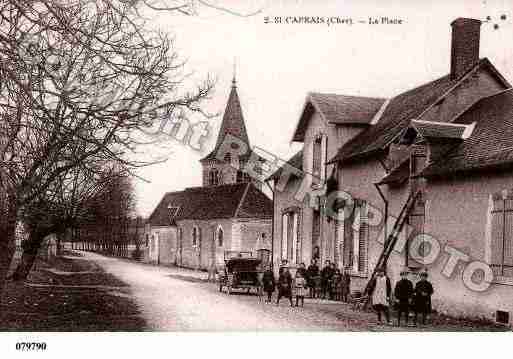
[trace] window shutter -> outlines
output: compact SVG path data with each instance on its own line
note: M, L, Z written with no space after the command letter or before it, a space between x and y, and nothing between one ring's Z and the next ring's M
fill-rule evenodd
M344 231L343 250L344 254L343 261L346 266L352 267L353 265L354 238L353 224L354 220L354 216L356 207L356 202L355 204L355 208L351 208L347 206L344 207L345 214L344 227ZM351 211L351 213L347 212Z
M500 268L502 264L503 241L504 211L504 201L500 198L494 198L493 201L492 219L491 248L491 264L495 274L497 274L500 272Z
M505 201L504 230L504 234L503 245L504 249L503 258L503 275L508 276L513 276L513 199L508 197Z
M281 243L282 253L282 259L286 259L287 257L287 244L288 224L288 215L283 213L282 218L282 239Z
M296 264L300 262L299 250L298 235L298 214L297 212L293 212L292 214L291 212L292 224L292 240L293 244L292 257L292 261Z
M290 262L292 262L294 255L294 217L292 212L288 212L290 213L287 213L287 219L288 223L287 228L287 250L288 248L286 259Z
M345 263L344 260L344 252L343 248L344 242L344 211L343 207L337 209L337 218L335 222L335 244L334 261L338 264L339 268L344 268Z
M366 202L362 202L360 209L359 236L359 245L358 268L358 272L366 272L367 252L367 244L369 232L368 219L368 207Z
M326 179L327 175L326 171L326 167L325 165L327 161L327 144L328 138L327 136L323 136L321 141L321 160L320 164L321 168L320 173L321 171L321 179L322 183L324 183Z

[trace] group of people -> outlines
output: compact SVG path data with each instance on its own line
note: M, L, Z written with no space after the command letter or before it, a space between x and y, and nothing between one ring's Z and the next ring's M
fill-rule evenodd
M295 306L304 306L304 300L306 296L315 297L316 293L316 285L312 280L320 276L321 289L323 298L329 296L333 299L333 289L341 286L342 300L347 302L350 290L350 276L347 269L342 273L330 262L326 260L326 265L320 272L315 261L306 269L304 264L300 265L293 279L285 260L280 267L278 279L276 282L273 272L270 268L264 272L262 279L263 291L267 293L266 303L271 303L274 290L278 290L276 304L278 305L282 298L287 298L293 307L293 294L295 294L296 301ZM434 291L432 285L427 279L428 275L426 271L420 273L420 279L415 285L407 278L409 270L405 269L400 273L401 279L396 283L393 294L396 299L398 327L404 314L406 324L408 324L410 310L414 311L414 325L417 324L418 315L422 315L422 323L426 324L426 318L431 310L431 297ZM390 324L390 313L389 309L392 290L390 279L386 275L384 270L379 270L376 276L370 284L368 292L374 309L378 317L378 322L382 322L383 313L388 324Z
M304 306L304 299L308 292L307 285L307 281L305 277L305 271L298 268L295 275L294 279L293 279L288 267L282 265L279 270L279 275L278 280L276 283L273 271L270 269L266 270L263 275L262 282L263 291L267 293L266 303L271 303L273 294L277 286L278 292L276 304L278 305L282 297L289 299L291 306L294 306L293 299L293 294L295 291L296 298L296 302L295 306L299 306L299 302L301 301L301 306Z
M310 292L312 297L317 297L317 289L320 289L320 294L323 299L341 300L347 302L350 291L350 283L351 279L349 269L345 268L342 272L337 266L336 263L326 260L325 265L319 274L317 265L314 259L308 269L310 281ZM315 281L315 277L320 277L320 288L317 288Z
M342 272L334 264L326 260L326 265L320 272L315 259L307 269L303 262L299 266L293 279L287 265L287 261L283 261L280 267L278 279L276 282L272 270L268 269L264 274L262 280L263 291L267 293L266 302L270 303L272 300L272 295L277 286L278 292L276 305L279 305L280 300L284 297L289 299L291 306L294 306L293 301L293 294L295 294L297 307L300 301L303 307L305 297L309 296L314 299L317 295L318 291L317 279L320 278L320 289L322 294L322 298L338 299L347 302L350 291L350 276L347 269Z
M420 274L420 279L415 285L407 278L408 274L407 268L400 273L401 278L397 283L394 289L394 296L397 302L397 310L398 326L401 326L401 317L404 315L407 326L408 324L410 309L413 309L414 315L414 325L417 325L417 318L419 314L422 316L422 323L426 325L426 318L431 310L431 297L434 291L431 283L427 279L429 274L425 271ZM390 324L389 308L391 293L391 284L389 279L383 270L379 270L376 277L371 283L369 287L369 293L371 297L373 307L377 314L379 323L381 323L382 313L384 314L388 324Z

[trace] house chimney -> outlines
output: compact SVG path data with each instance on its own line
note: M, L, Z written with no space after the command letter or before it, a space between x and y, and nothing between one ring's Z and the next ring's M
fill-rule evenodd
M481 26L481 21L476 19L466 18L458 18L451 23L452 29L451 60L451 79L455 79L460 77L473 67L479 60L480 24Z

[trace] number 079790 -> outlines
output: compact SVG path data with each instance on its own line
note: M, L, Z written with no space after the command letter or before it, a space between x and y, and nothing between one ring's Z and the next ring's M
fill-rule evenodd
M47 346L45 342L17 342L16 345L16 350L19 351L42 351L46 350Z

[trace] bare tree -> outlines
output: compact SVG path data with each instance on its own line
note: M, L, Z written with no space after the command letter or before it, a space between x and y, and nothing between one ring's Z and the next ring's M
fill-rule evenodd
M53 182L51 187L28 206L21 210L19 216L28 230L28 239L22 243L23 249L22 259L11 278L18 280L22 280L26 278L34 262L43 241L49 234L56 234L58 238L63 238L68 231L76 227L85 220L95 219L91 214L91 208L100 205L107 207L112 207L114 198L116 193L122 192L123 196L117 200L128 200L128 204L122 203L133 212L133 198L128 172L119 169L116 165L110 164L94 171L87 170L83 167L77 167L65 174L60 176Z
M82 221L78 225L83 241L90 242L88 248L106 253L111 255L128 257L128 245L134 240L129 227L133 225L132 220L135 216L135 199L130 177L125 175L121 175L112 178L102 191L97 194L87 209L88 215L82 217Z
M46 219L38 214L41 209L51 209L58 192L56 188L74 168L80 167L85 171L93 171L106 161L113 161L128 169L152 163L137 161L130 156L143 141L143 135L156 126L162 116L168 116L179 110L203 114L201 105L214 85L209 79L195 88L185 91L183 65L173 48L173 43L165 33L148 31L145 22L129 1L87 0L53 1L43 0L32 2L13 0L0 4L0 119L1 123L0 144L0 182L3 198L2 211L5 215L0 223L0 294L13 255L15 226L18 218L22 218L39 230ZM43 235L36 231L33 236Z

